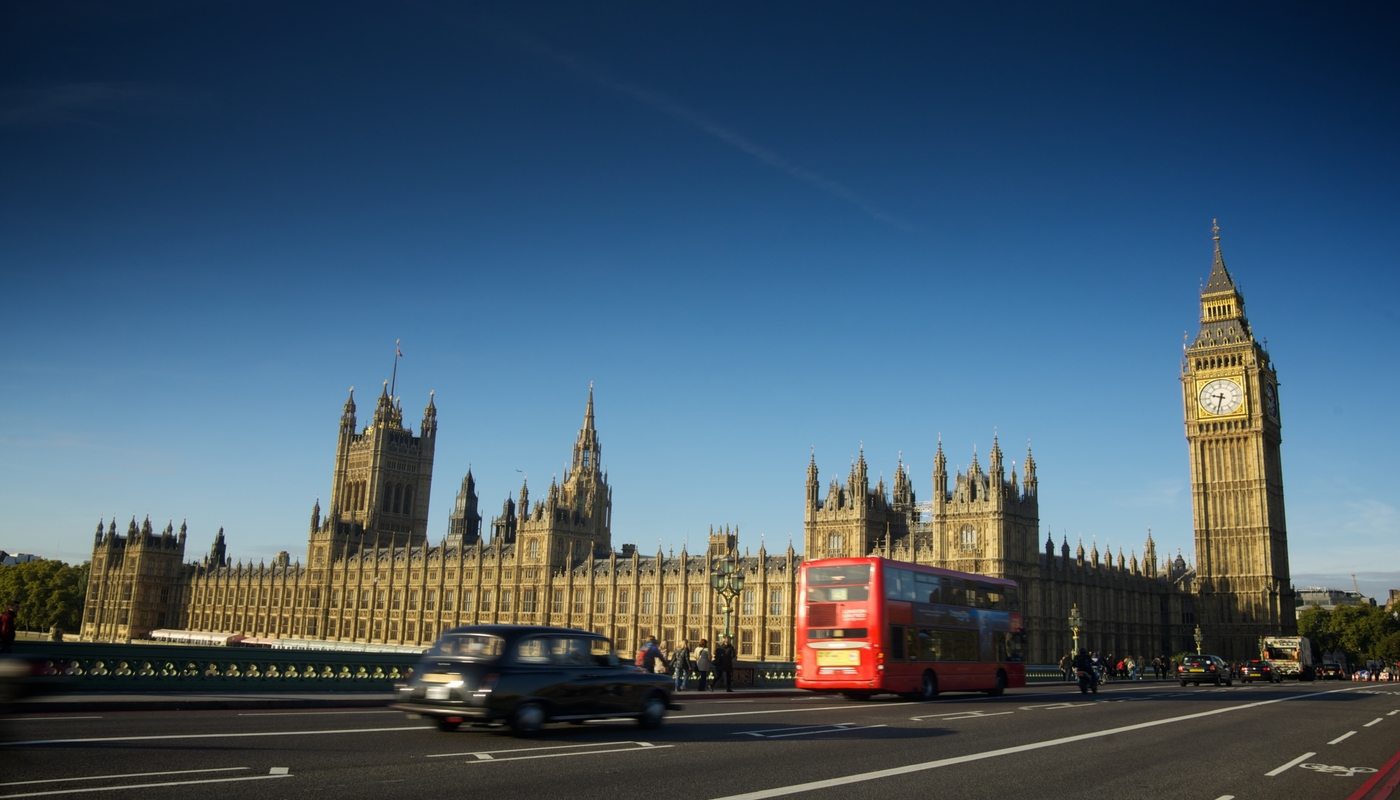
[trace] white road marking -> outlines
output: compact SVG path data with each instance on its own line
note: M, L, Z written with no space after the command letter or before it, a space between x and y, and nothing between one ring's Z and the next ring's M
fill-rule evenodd
M416 726L294 731L276 731L235 733L231 732L206 734L177 734L111 737L98 737L0 742L0 747L8 747L37 745L168 740L204 739L323 735L365 733L379 733L416 730L429 730L436 726Z
M1383 721L1383 718L1378 718L1374 719L1370 722L1363 725L1363 727L1371 727Z
M4 795L3 798L18 798L85 793L120 791L135 789L162 788L167 787L274 779L292 777L289 773L251 776L154 783L62 789Z
M993 716L1004 715L1015 713L1010 711L1002 712L986 712L975 710L970 711L942 714L926 715L909 717L914 721L920 721L926 719L942 719L945 721L954 721L968 719L975 719Z
M824 780L779 787L723 797L715 800L758 800L876 780L1047 748L1118 735L1123 733L1270 705L1318 695L1350 691L1352 689L1338 689L1329 691L1285 696L1272 699L1139 723L1131 725L987 751ZM1316 754L1309 753L1268 774L1275 775Z
M1337 744L1346 739L1354 735L1357 732L1353 730L1346 733L1340 736L1333 740L1328 742L1329 745L1333 745Z
M187 770L148 772L60 778L19 781L0 783L0 787L69 782L158 776L195 774L215 772L238 771L250 769L249 767L225 767Z
M643 745L649 743L630 741L592 742L510 749L487 751L471 751L425 755L426 758L438 758L472 756L479 757L487 757L497 754L509 754L542 751L603 747L617 745Z
M771 739L810 735L847 732L888 726L884 724L861 726L856 726L852 723L841 723L833 725L823 725L782 728L740 732L734 735L747 735L759 738L767 738Z
M527 748L511 751L497 751L485 753L469 753L464 755L474 757L467 764L505 763L513 761L552 758L634 753L673 748L675 745L658 745L648 742L613 742L590 745L595 749L580 749L585 746L573 746L571 752L534 752L541 750L554 750L571 748ZM521 753L533 753L529 755L517 755ZM498 758L495 753L504 754Z
M1053 710L1072 708L1084 708L1093 707L1098 704L1094 702L1077 702L1064 701L1059 703L1028 705L1020 706L1019 710L1029 711L1038 709Z
M289 767L274 767L269 770L269 775L284 775L289 773Z
M814 712L812 711L855 710L868 709L873 707L854 704L847 704L839 706L829 706L806 708L793 708L759 711L743 711L697 714L668 715L667 720L684 719L694 719L733 716L741 716ZM912 702L883 703L873 708L885 708L916 704Z
M1274 777L1303 762L1315 755L1315 752L1308 752L1296 758L1265 774L1268 777Z
M1215 800L1234 800L1234 795L1223 795Z
M103 719L103 716L53 716L11 717L8 721L15 722L54 721L73 721Z

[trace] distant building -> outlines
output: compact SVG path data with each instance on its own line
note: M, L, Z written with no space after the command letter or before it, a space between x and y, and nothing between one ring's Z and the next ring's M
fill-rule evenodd
M1316 587L1309 587L1298 591L1297 615L1301 615L1307 608L1318 608L1330 611L1343 606L1376 606L1375 600L1365 596L1357 591L1347 591Z
M8 566L40 560L40 556L22 553L11 554L3 550L0 550L0 566Z
M426 647L446 626L492 622L540 623L585 628L610 636L623 652L652 634L665 643L717 637L725 622L724 602L708 586L711 566L717 558L733 558L747 579L732 611L738 654L746 660L793 661L797 571L802 561L790 544L781 552L739 550L738 528L710 528L704 552L642 554L630 543L614 549L611 526L612 490L602 464L591 389L567 474L532 502L528 485L504 501L486 536L470 469L460 485L443 540L429 544L428 517L438 415L431 393L417 434L404 426L401 403L384 387L370 423L360 429L353 390L341 410L328 508L316 503L311 513L305 566L282 554L271 564L230 563L222 528L200 562L185 562L186 528L154 532L148 519L119 535L115 521L97 526L82 637L91 640L137 639L158 628ZM1008 466L995 436L985 470L974 452L968 471L950 475L941 441L935 454L931 502L919 505L901 459L888 490L882 479L872 488L863 451L843 482L820 486L815 452L807 465L803 544L808 558L872 554L1015 579L1022 584L1030 661L1052 663L1070 648L1069 613L1076 606L1083 618L1080 643L1105 653L1146 657L1192 649L1198 631L1207 650L1234 660L1255 654L1258 636L1296 631L1284 525L1277 380L1267 353L1255 339L1244 314L1244 302L1225 267L1216 227L1213 269L1201 294L1200 331L1183 355L1181 376L1190 465L1197 564L1159 558L1149 532L1142 557L1061 542L1040 535L1038 466L1028 448L1022 472Z

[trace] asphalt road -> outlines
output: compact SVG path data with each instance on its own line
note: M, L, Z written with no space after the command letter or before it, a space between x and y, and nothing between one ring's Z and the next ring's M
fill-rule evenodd
M727 695L689 701L658 731L644 731L630 722L551 726L536 739L519 739L485 729L443 733L422 721L380 708L178 710L24 713L0 722L0 798L82 796L278 798L284 797L385 798L441 797L504 798L764 798L798 794L846 800L870 798L1172 798L1176 800L1355 798L1400 798L1400 684L1319 683L1187 688L1158 684L1110 684L1095 698L1083 698L1070 687L1040 686L1009 692L1006 696L946 695L926 704L895 699L856 702L806 694L778 697Z

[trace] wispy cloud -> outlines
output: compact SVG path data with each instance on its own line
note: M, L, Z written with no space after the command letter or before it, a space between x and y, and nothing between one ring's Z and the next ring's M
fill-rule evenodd
M74 125L102 129L110 128L100 119L111 111L123 109L158 94L154 88L143 84L128 82L76 82L37 87L7 88L0 91L0 128L43 127Z
M873 219L906 232L914 230L909 223L887 212L838 181L795 163L727 126L663 93L621 78L601 66L560 50L531 34L497 23L493 27L499 35L514 42L524 50L560 65L597 86L634 100L660 113L664 114L797 181L857 208Z

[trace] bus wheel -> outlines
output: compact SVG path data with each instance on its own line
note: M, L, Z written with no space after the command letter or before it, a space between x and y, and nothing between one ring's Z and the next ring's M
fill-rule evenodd
M930 671L925 671L922 676L920 688L914 697L921 701L928 701L934 699L938 693L938 689L936 676Z
M986 692L989 696L1001 696L1005 691L1007 684L1007 678L1004 672L999 670L996 675L996 679L994 687Z

